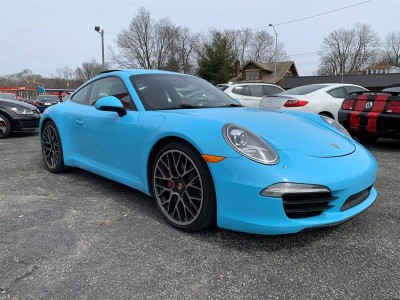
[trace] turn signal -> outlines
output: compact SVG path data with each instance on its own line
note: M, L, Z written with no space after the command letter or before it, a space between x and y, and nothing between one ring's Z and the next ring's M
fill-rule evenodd
M203 154L202 156L205 161L209 163L217 163L225 159L225 157L219 156L207 155Z

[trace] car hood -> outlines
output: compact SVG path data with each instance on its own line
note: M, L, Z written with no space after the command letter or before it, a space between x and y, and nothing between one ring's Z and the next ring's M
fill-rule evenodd
M327 124L321 124L308 118L291 113L275 110L264 110L248 108L206 108L204 109L172 110L166 112L166 117L170 113L196 116L210 121L219 122L222 128L223 124L231 123L239 125L257 134L269 143L277 150L293 150L300 151L306 155L316 157L334 157L347 155L355 151L356 147L354 143L349 139L338 133Z
M0 103L4 104L8 106L15 106L15 105L19 106L33 110L36 110L36 107L30 104L19 101L11 100L1 99L0 97Z

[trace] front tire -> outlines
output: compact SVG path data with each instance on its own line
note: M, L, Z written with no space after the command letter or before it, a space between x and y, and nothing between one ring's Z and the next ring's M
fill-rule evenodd
M5 115L1 114L0 115L0 139L4 139L8 137L11 133L12 129L11 123L7 117Z
M153 195L161 212L168 222L175 227L184 231L191 232L199 231L211 225L215 222L216 214L216 206L214 186L210 172L205 162L197 151L185 144L177 142L173 142L164 146L159 152L154 161L152 169L152 187Z
M59 173L65 171L65 167L63 157L63 153L61 141L56 125L51 121L45 123L42 131L41 140L42 153L43 157L46 167L50 172L55 173Z

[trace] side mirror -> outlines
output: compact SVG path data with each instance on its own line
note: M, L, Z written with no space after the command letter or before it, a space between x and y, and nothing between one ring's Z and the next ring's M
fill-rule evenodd
M124 117L127 113L126 109L123 106L120 100L117 98L113 96L107 96L101 98L95 103L95 107L97 110L106 111L110 111L117 112L120 117Z

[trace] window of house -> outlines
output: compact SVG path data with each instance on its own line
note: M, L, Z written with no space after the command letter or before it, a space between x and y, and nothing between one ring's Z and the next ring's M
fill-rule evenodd
M88 101L91 89L92 89L93 84L88 84L73 95L71 99L73 101L82 104L88 104Z
M250 71L245 71L245 79L248 80L259 80L259 70L254 70Z

